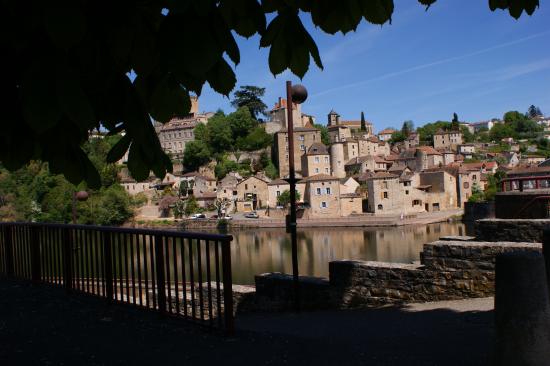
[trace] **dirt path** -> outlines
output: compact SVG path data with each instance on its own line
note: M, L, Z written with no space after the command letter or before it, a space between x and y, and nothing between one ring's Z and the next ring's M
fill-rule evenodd
M155 365L175 364L188 365L433 365L486 365L490 354L492 339L492 313L489 300L485 300L485 305L448 304L443 308L428 304L400 309L395 308L361 311L339 311L296 314L251 314L237 318L238 331L235 337L227 338L175 319L160 318L158 314L146 312L122 306L106 307L104 300L81 296L67 296L63 290L0 280L0 365Z

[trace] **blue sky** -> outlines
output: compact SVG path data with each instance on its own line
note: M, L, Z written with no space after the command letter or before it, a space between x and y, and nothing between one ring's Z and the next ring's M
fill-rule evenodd
M314 27L307 15L302 20L318 44L325 70L318 69L311 60L311 68L302 81L287 71L275 77L269 72L267 64L268 49L258 49L259 37L237 39L241 50L241 63L236 67L237 85L259 85L267 88L264 101L270 108L284 92L284 83L287 79L305 84L310 95L303 107L303 112L316 116L319 122L325 123L327 113L333 108L345 119L359 119L361 110L377 130L391 126L400 127L403 121L411 119L417 126L437 120L450 120L455 111L463 121L478 121L502 116L506 110L525 111L530 104L538 105L546 115L550 115L550 2L541 0L542 5L531 17L524 15L517 21L503 11L490 12L486 1L438 1L428 11L416 1L396 0L392 24L381 27L362 22L357 31L342 35L329 35ZM220 108L227 112L233 111L228 100L205 86L200 99L200 110L213 111Z

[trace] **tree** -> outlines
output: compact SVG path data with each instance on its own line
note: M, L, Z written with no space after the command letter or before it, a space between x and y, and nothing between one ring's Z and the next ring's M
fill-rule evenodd
M288 190L284 190L277 198L277 204L286 208L290 203L290 191ZM301 197L299 191L296 191L296 201L299 201Z
M247 136L243 138L238 138L235 144L238 149L246 151L254 151L262 149L267 147L271 145L273 141L273 137L266 132L263 126L256 126Z
M214 153L219 153L231 150L233 146L234 142L232 131L230 126L227 122L227 118L223 116L215 116L211 117L207 124L208 138L208 145L210 150Z
M361 113L361 131L366 131L366 121L364 116L364 112L362 110Z
M472 195L469 197L468 202L484 202L485 200L484 193L481 189L477 183L474 183L472 187Z
M451 122L451 127L450 127L452 131L458 131L460 130L460 126L458 118L458 115L455 113L453 113L453 118Z
M240 86L238 90L234 92L234 98L231 102L231 104L234 108L239 109L243 107L247 107L254 119L257 120L259 116L266 115L267 106L261 99L265 93L265 88L255 86L247 85L243 85L245 86Z
M183 164L187 169L192 171L196 170L201 166L209 162L211 158L211 153L207 145L203 141L195 140L196 141L191 141L185 145L183 160Z
M394 143L401 142L405 140L406 138L406 134L401 131L396 131L392 134L391 138L391 142Z
M269 48L268 65L274 76L288 69L301 78L307 73L311 58L319 68L323 67L317 45L302 23L303 16L309 14L314 25L329 34L346 33L356 29L363 19L372 24L384 24L390 21L394 8L392 0L363 1L359 2L335 1L328 6L325 2L244 0L240 1L158 1L116 2L60 0L55 2L6 0L2 2L0 13L6 15L2 21L4 76L2 84L4 128L0 129L0 161L12 172L35 158L48 163L52 174L62 173L74 185L84 180L93 188L101 187L101 176L81 147L91 129L105 130L112 134L125 131L124 136L110 150L106 160L111 163L117 161L129 150L128 167L135 180L145 180L152 170L159 178L172 169L172 163L162 148L150 119L166 124L172 117L185 117L191 109L190 94L200 95L206 81L218 93L229 96L236 83L235 73L229 63L239 64L240 52L235 39L237 35L259 41L260 47ZM488 2L491 10L506 9L515 19L523 13L532 14L538 6L538 0L492 1ZM421 4L430 7L436 0L419 0Z
M460 126L460 130L462 134L463 137L463 141L467 143L470 143L475 141L475 137L474 134L471 133L467 126Z
M417 128L417 132L420 140L426 143L433 143L433 136L439 129L448 130L450 127L451 123L446 121L437 121L432 123L428 123L421 127Z
M192 194L186 201L184 212L185 215L188 216L194 213L200 212L200 208L196 199Z
M526 116L531 119L535 118L536 117L543 116L541 109L533 105L531 105L528 109Z
M405 121L404 120L401 131L402 135L406 138L413 132L414 132L414 125L413 121L409 120Z
M510 124L517 123L518 121L522 121L526 119L525 115L517 111L508 111L503 115L503 119L505 123Z
M516 136L515 130L513 128L510 124L495 124L491 130L490 129L489 134L490 138L494 141L499 141L503 139L503 138L507 138L510 137L515 138Z
M226 121L230 128L232 133L232 137L235 142L239 138L246 137L254 128L258 126L258 122L254 118L249 108L245 107L241 107L236 111L228 115Z
M314 124L314 127L320 130L321 134L321 141L324 145L328 146L331 144L330 137L328 130L328 128L324 125L318 124Z

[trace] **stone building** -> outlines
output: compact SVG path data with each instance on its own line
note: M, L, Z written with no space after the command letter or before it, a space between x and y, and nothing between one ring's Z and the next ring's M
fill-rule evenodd
M417 147L420 143L419 134L415 132L411 132L409 135L403 142L404 149L409 149Z
M360 138L357 140L359 153L359 156L376 155L380 155L387 156L391 154L390 145L386 142L382 141L373 135L372 137L366 138Z
M298 127L294 128L294 162L297 175L302 176L302 155L315 143L321 143L321 135L320 130L308 123L303 127ZM288 177L289 173L289 162L288 139L288 132L286 128L279 130L275 135L275 157L276 155L279 171L279 175L282 179Z
M430 146L420 146L416 148L415 153L416 161L414 170L419 171L431 168L443 166L444 164L443 157L441 153L435 149Z
M337 178L343 178L346 176L345 163L346 163L344 151L344 144L341 142L335 142L330 147L330 155L331 163L332 175Z
M261 208L267 207L268 199L268 182L265 180L255 176L251 176L243 180L237 184L237 211L242 212L249 212Z
M272 208L276 208L278 205L278 197L284 192L290 190L290 186L288 182L284 180L280 179L276 179L268 182L268 207ZM305 182L301 181L296 183L296 190L299 194L299 199L297 199L298 204L304 202Z
M341 216L340 197L340 181L338 178L324 174L319 174L302 179L306 184L304 201L309 203L310 207L308 213L310 218L327 217L337 217Z
M329 126L328 129L329 136L331 143L340 142L346 141L352 138L352 134L350 128L346 126L340 125L336 125L332 126Z
M375 171L376 167L375 157L371 155L356 157L349 160L345 165L345 170L347 175L363 174L368 171L373 172Z
M273 108L269 112L269 124L278 125L278 128L272 127L272 134L288 127L287 100L284 98L279 97ZM314 117L306 114L302 113L301 108L301 104L292 103L292 107L293 123L294 128L303 127L310 123L310 122L315 123Z
M320 142L316 142L311 145L305 154L303 154L301 158L302 170L302 176L306 177L311 175L324 174L331 175L330 155L326 146Z
M197 198L202 196L206 193L212 193L217 191L217 182L215 178L209 177L202 175L197 175L194 177L193 194Z
M354 134L352 133L360 130L363 135L368 136L373 135L373 126L371 122L365 121L365 130L361 131L361 124L361 120L341 120L340 115L332 109L328 115L327 126L331 132L331 128L338 127L345 129L349 132L350 136Z
M460 131L445 131L441 129L434 134L433 139L435 149L445 149L447 148L456 151L458 146L463 143L462 134Z
M189 142L194 140L194 129L200 124L206 124L209 118L215 114L213 113L199 113L199 103L197 97L191 96L191 109L189 115L183 118L174 118L164 124L157 122L154 123L155 129L162 147L165 152L175 157L181 158L185 149L185 145Z
M390 128L386 128L378 133L378 139L381 141L389 141L394 133L397 132L395 129Z

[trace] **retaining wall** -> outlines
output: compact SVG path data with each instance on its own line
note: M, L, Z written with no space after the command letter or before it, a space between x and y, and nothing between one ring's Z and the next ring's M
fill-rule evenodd
M550 227L550 219L483 219L475 222L475 235L477 240L494 242L503 241L532 242L542 242L542 234L544 228Z
M304 304L305 308L356 308L413 302L423 302L494 296L494 268L496 255L505 252L522 250L529 251L542 251L539 243L452 241L438 241L424 245L421 255L421 264L406 264L364 261L334 261L329 263L330 279L301 278L308 302ZM256 301L261 310L281 310L290 309L292 304L292 277L278 274L266 274L256 277Z

